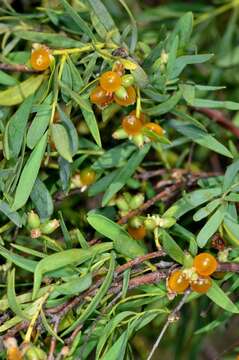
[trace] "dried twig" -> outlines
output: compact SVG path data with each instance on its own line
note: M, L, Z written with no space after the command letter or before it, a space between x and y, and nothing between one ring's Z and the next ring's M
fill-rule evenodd
M26 65L21 64L17 64L11 65L13 64L0 63L0 70L8 71L9 72L13 72L30 73L39 73L39 71L33 69L26 66Z

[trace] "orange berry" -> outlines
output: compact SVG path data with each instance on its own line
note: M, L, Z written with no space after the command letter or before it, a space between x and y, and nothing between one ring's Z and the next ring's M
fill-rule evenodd
M208 253L201 253L194 258L193 265L195 268L198 274L202 275L203 276L208 276L212 274L217 268L218 264L216 259L215 258L215 257Z
M144 124L149 122L149 118L145 113L141 112L140 113L140 118L139 116L140 121ZM134 110L130 112L130 115L132 115L136 116L136 110Z
M48 48L44 47L39 47L38 49L32 50L30 62L33 69L36 70L42 71L47 69L50 66L51 62L51 56L49 51Z
M182 293L187 289L189 285L189 281L185 276L182 271L183 270L176 270L171 273L169 278L168 281L168 288L173 292L178 293Z
M144 226L143 225L137 228L131 227L129 225L128 230L129 233L134 239L139 240L143 240L146 235L146 230Z
M108 92L113 92L117 90L121 85L121 78L119 74L113 71L108 71L104 73L103 73L100 78L100 84L103 89Z
M18 348L19 347L12 347L7 350L7 360L22 360L23 358L22 354Z
M99 106L101 106L103 107L111 103L113 100L112 94L107 93L106 91L99 86L98 86L92 90L90 97L91 102Z
M96 176L96 175L95 171L89 168L87 168L83 169L80 173L80 178L82 185L87 186L91 185L95 180Z
M140 131L143 125L142 124L140 120L134 115L129 115L125 117L124 117L122 122L122 126L125 132L129 135L137 135Z
M114 99L117 104L122 106L126 106L133 105L136 101L136 94L135 90L133 86L129 86L126 90L128 95L125 99L121 99L114 95Z
M196 292L201 293L206 293L212 285L212 281L210 277L200 277L196 280L191 282L191 289Z
M163 130L161 126L157 124L150 122L146 124L145 127L153 132L155 132L157 135L162 136L163 134ZM150 139L152 139L154 138L149 136Z

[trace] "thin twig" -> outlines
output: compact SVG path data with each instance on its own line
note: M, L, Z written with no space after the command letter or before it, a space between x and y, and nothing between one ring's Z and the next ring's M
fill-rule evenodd
M148 357L147 356L147 360L150 360L158 347L167 329L171 323L175 321L175 318L182 307L184 305L187 298L190 293L190 290L187 290L181 300L176 307L169 315L167 321L163 327Z
M54 354L56 346L56 339L57 341L56 337L52 336L50 346L50 348L47 360L54 360ZM54 332L57 333L60 321L60 318L58 317L56 317L54 327Z
M28 67L25 65L21 64L17 64L11 65L13 64L0 63L0 70L2 70L10 72L30 73L39 73L39 71Z

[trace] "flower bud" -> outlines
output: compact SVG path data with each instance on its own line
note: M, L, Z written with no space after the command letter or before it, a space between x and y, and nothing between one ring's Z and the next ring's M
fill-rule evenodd
M129 223L130 227L138 229L139 228L142 226L143 222L142 218L141 218L137 216L134 217L129 220Z
M185 268L191 268L193 265L193 257L187 252L186 252L184 257L183 264Z
M129 203L129 207L134 210L135 209L136 209L142 205L144 201L144 195L141 193L140 193L136 195L132 197L132 198Z
M145 228L149 231L153 231L154 230L156 226L156 222L151 218L147 218L144 222L144 224Z
M50 220L41 225L41 227L40 228L43 234L50 234L56 230L59 226L60 224L58 220L56 219L52 219L54 220Z
M113 138L117 140L119 140L123 139L128 138L128 135L123 128L120 128L116 130L112 135Z
M131 140L132 140L133 143L138 147L142 147L144 144L144 138L143 134L136 134L138 135L134 135Z
M45 352L41 349L35 346L31 345L27 351L26 351L24 359L29 360L46 360L47 356Z
M228 260L229 253L230 249L228 248L226 249L225 249L221 251L218 252L218 261L221 262L227 262Z
M129 206L127 202L124 198L123 196L119 196L116 200L116 204L119 209L123 211L129 211Z
M39 228L37 229L32 229L30 233L31 235L31 237L32 239L39 238L42 234L41 230Z
M125 87L121 86L115 91L115 95L118 96L116 97L122 100L125 100L128 96L127 89L126 91Z
M32 210L28 213L27 218L27 223L30 229L35 229L39 228L40 224L40 219L38 215L39 214L37 214Z
M134 83L134 77L132 75L128 74L129 75L124 75L121 79L121 85L125 87L126 88L133 85Z

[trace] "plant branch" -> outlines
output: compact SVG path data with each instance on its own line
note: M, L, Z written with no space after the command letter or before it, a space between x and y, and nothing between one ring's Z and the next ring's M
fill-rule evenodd
M19 64L12 64L0 63L0 70L3 70L8 72L12 72L29 73L39 73L39 71L33 69L26 66L27 65Z

